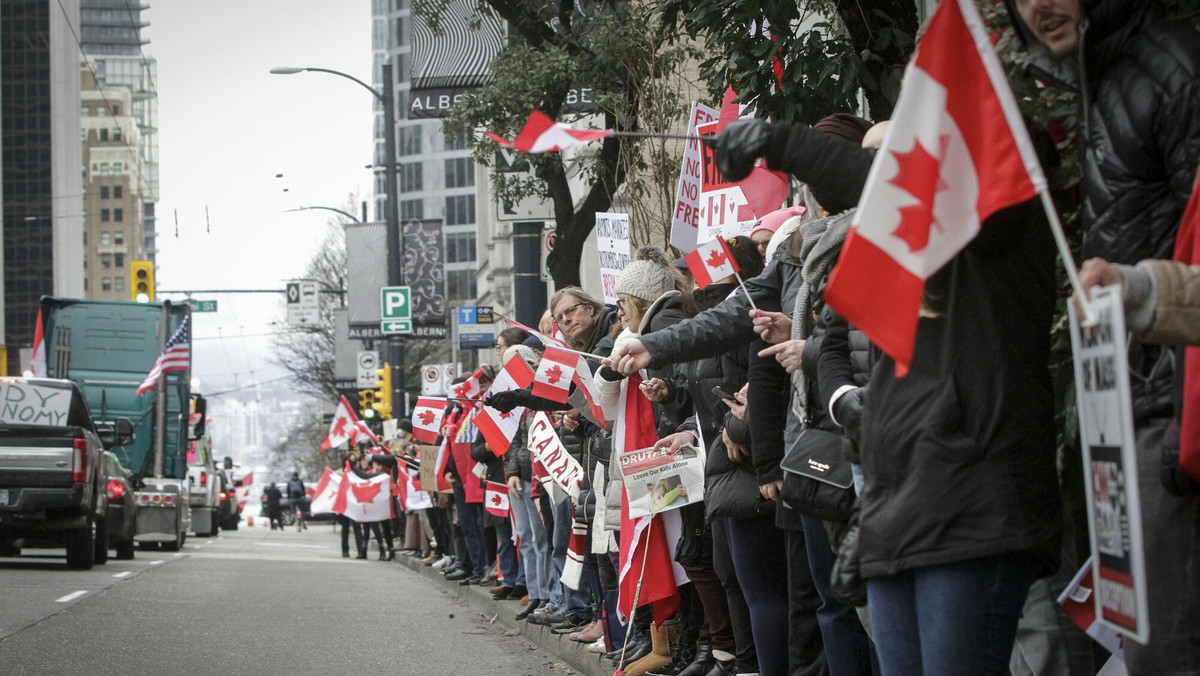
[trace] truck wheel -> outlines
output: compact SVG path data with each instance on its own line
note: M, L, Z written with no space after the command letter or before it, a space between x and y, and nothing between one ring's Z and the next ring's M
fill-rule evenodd
M11 541L2 541L0 544L0 557L13 557L20 556L21 552L21 548Z
M220 523L220 518L218 514L214 513L213 517L211 521L211 528L208 534L209 537L215 537L219 535L221 530Z
M106 520L100 520L96 522L94 537L94 560L95 564L102 565L106 563L109 557L108 546L108 525Z
M134 557L135 543L131 540L128 541L120 542L115 545L116 557L119 560L132 560Z
M84 527L71 532L67 535L66 556L68 568L76 570L85 570L93 568L95 550L94 523L89 523Z

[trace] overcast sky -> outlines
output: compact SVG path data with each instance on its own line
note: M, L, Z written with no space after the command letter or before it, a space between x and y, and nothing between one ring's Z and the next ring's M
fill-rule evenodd
M345 208L350 195L371 200L372 122L373 96L353 82L330 74L308 73L286 76L268 74L273 66L321 67L342 71L371 83L371 21L369 0L150 0L144 52L158 61L160 185L157 281L159 289L282 289L286 280L302 275L335 214L319 210L284 213L289 209L313 205ZM194 373L206 393L281 376L281 372L266 366L272 325L283 320L282 295L200 294L195 297L218 300L218 313L195 315Z

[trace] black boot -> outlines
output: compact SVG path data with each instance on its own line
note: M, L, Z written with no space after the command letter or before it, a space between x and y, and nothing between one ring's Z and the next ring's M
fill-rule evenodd
M637 636L639 640L636 651L631 645L625 654L625 658L621 661L619 655L616 661L620 659L618 666L620 669L624 669L634 662L651 653L653 649L649 626L643 628L636 628Z
M696 651L692 661L677 676L705 676L716 662L712 655L712 650L710 645L706 644L701 644Z
M531 598L523 610L516 614L515 619L518 620L524 620L535 610L540 606L542 602L541 599Z
M681 631L673 648L673 656L670 662L662 668L646 672L646 676L677 676L687 668L693 662L699 650L696 643L696 635L686 635ZM709 647L705 645L702 650L710 651Z

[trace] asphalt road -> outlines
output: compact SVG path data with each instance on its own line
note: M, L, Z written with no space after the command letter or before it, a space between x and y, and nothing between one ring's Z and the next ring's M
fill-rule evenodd
M477 674L481 676L518 676L528 674L575 674L566 664L518 636L508 634L462 600L397 563L341 558L338 540L329 524L319 524L302 533L243 527L210 539L189 537L181 553L137 551L134 561L110 561L89 571L68 571L62 551L27 550L18 558L0 558L0 673L7 675L184 673L190 675L268 674Z

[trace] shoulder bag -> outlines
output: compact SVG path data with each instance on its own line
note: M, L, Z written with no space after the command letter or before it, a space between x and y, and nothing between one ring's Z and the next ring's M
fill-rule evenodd
M855 497L851 465L843 456L841 448L843 438L841 434L804 426L796 438L789 444L781 464L784 474L782 498L786 505L805 515L823 520L844 523L848 521Z

